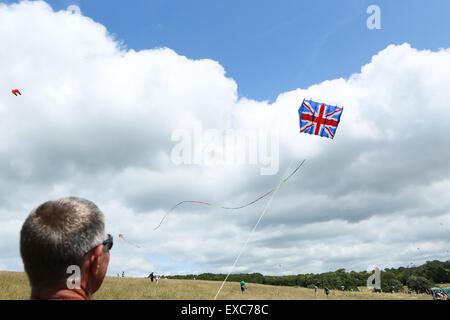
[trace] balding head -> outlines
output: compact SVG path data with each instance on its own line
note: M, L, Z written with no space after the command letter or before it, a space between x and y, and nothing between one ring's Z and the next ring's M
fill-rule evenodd
M30 283L33 288L43 288L64 283L69 275L65 272L70 265L77 265L81 267L86 253L94 247L102 243L106 238L104 223L104 216L97 206L93 202L80 198L70 197L44 203L30 213L22 228L20 238L20 250L25 270L29 277Z

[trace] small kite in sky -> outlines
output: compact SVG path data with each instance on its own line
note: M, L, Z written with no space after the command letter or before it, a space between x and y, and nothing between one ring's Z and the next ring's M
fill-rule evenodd
M119 234L119 238L120 238L126 242L127 243L136 247L136 248L140 248L139 246L131 242L126 239L125 238L123 235L124 234Z
M12 92L16 97L18 94L21 95L21 92L17 89L13 89Z
M299 109L300 132L316 135L333 139L335 135L343 110L343 108L328 105L310 100L303 100L303 101Z

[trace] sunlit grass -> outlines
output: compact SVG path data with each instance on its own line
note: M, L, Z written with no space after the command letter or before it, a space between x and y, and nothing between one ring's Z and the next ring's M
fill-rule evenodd
M94 299L101 300L212 300L221 286L221 282L214 281L190 280L160 279L158 285L146 278L126 278L106 277L102 286L98 292L94 294ZM242 295L239 283L229 282L224 285L217 299L224 300L232 299L237 300L253 299L258 300L308 300L312 299L345 300L401 300L406 299L410 300L431 299L428 295L412 295L400 293L345 292L332 290L328 298L321 289L318 296L314 296L314 289L310 289L298 287L274 286L247 283L247 290ZM27 278L25 273L15 272L0 272L0 299L14 299L18 300L29 299L30 289Z

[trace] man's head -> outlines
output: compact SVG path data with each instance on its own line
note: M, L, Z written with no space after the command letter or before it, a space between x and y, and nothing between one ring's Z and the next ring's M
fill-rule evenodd
M81 287L88 296L98 290L105 276L109 260L109 252L106 245L101 244L108 238L105 233L104 218L103 214L93 202L80 198L70 197L44 203L32 211L26 220L22 228L20 238L20 250L25 270L28 275L32 290L65 289L67 278L72 275L67 273L68 266L79 266L81 271Z

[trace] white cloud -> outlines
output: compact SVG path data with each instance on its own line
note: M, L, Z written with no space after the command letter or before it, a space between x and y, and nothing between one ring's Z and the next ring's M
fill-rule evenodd
M405 265L411 261L447 258L448 235L440 223L450 226L450 216L445 195L449 193L450 151L446 137L450 110L445 106L450 99L450 48L434 52L417 50L406 44L389 46L348 79L333 79L302 89L282 93L273 104L244 98L238 99L236 82L226 76L224 68L217 62L208 59L192 60L166 48L138 51L128 50L108 33L105 27L80 13L55 12L45 2L35 1L0 6L0 42L6 44L0 52L0 85L5 93L16 87L22 91L22 96L0 95L0 264L2 268L16 270L20 264L18 237L21 223L32 208L47 200L70 195L85 197L96 202L105 213L108 231L117 236L121 232L143 249L131 249L121 242L114 249L110 272L114 274L124 269L128 274L145 275L157 267L171 273L200 271L227 272L265 205L264 201L240 211L223 211L219 209L186 205L172 213L160 229L153 231L167 209L182 200L198 200L230 205L239 205L250 201L277 185L288 164L308 159L300 173L281 188L235 270L276 274L319 272L341 268L365 270L372 265L386 266ZM261 176L257 166L175 166L170 160L172 132L177 129L191 129L193 121L201 121L205 128L277 129L280 134L280 170L277 176ZM298 133L298 106L305 96L343 105L344 111L335 141Z

